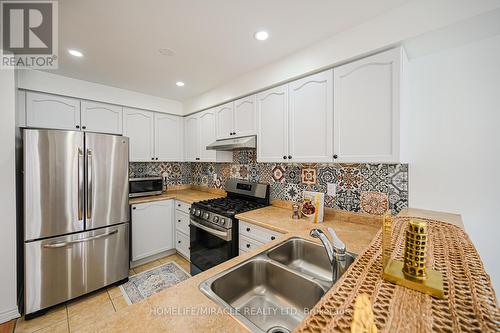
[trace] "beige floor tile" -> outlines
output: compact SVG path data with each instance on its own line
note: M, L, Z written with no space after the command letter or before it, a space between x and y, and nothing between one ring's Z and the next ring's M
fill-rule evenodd
M119 297L123 297L123 295L119 287L120 286L111 286L113 287L108 287L107 290L110 299L118 298Z
M143 266L134 267L134 271L137 273L140 273L147 270L157 267L161 265L161 263L159 260L155 260L155 261L142 265Z
M117 312L126 308L129 306L126 301L124 297L119 297L111 300L113 301L112 302L116 312Z
M111 304L111 300L106 290L101 290L101 291L88 295L71 302L67 305L68 309L68 316L70 317L83 311L89 308L95 307L103 304L107 303Z
M129 276L135 275L136 274L134 270L133 269L129 269Z
M59 324L52 325L48 327L41 329L43 330L36 331L36 333L69 333L69 325L67 320L64 320L64 321L57 323Z
M65 305L61 305L49 311L44 315L34 318L30 320L25 320L24 317L18 319L16 325L15 332L34 332L57 324L63 321L66 322L67 318L67 311Z
M70 330L72 331L80 327L82 327L96 321L103 320L111 315L115 313L115 311L111 300L107 296L107 299L99 302L95 301L87 303L83 306L75 308L69 312L69 316L68 318Z

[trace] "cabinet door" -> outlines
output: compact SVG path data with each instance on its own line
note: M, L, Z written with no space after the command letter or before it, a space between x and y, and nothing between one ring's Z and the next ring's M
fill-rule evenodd
M173 200L166 200L134 205L132 207L132 261L141 259L175 248L174 241L174 226L173 222L174 216Z
M258 94L257 99L258 132L257 139L257 160L260 162L283 162L287 161L288 145L288 85L283 85Z
M159 113L155 113L154 117L155 135L155 161L157 157L159 161L182 161L183 143L183 126L182 117Z
M30 92L26 92L26 123L28 127L61 129L74 130L80 128L80 100L72 98L40 93Z
M154 160L154 116L153 112L145 111L136 109L124 108L123 117L123 135L129 137L129 159L131 162L150 161Z
M199 125L199 141L200 161L207 162L216 162L216 150L207 150L205 147L212 143L216 140L216 133L215 112L212 110L208 110L199 114L199 119L198 117Z
M215 113L217 125L216 126L217 133L216 138L221 139L230 138L234 136L232 134L234 130L233 107L233 102L214 108L213 111Z
M198 119L197 115L195 115L184 118L184 125L185 147L185 161L191 161L191 162L199 160L199 136L198 123Z
M344 65L334 69L334 152L338 157L338 161L347 162L397 162L399 158L399 105L401 61L401 49L394 49Z
M256 134L256 96L252 95L235 101L234 104L234 130L236 137L254 135Z
M333 88L332 84L333 78L332 70L329 70L289 83L289 101L290 105L289 118L289 157L289 161L298 162L331 162L333 159L333 106L332 102L333 92Z
M97 132L115 134L122 134L122 107L114 105L88 101L81 101L81 125L84 130L93 132Z

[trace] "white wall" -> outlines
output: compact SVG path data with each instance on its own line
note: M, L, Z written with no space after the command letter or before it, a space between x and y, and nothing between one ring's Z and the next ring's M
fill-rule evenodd
M16 221L15 180L15 90L14 70L0 69L0 76L0 182L2 188L0 195L1 211L0 228L0 323L7 321L18 316L16 296L17 293L16 288L17 284L16 277Z
M419 0L410 2L361 25L337 34L332 37L256 70L252 71L207 92L184 102L184 111L186 115L221 103L304 75L325 68L389 47L424 33L435 30L474 16L486 13L500 7L500 2L496 0L480 0L476 1L464 0ZM272 43L272 39L267 42Z
M464 221L465 227L482 257L486 270L492 277L496 291L500 292L500 266L497 261L500 250L500 219L498 211L500 203L500 36L497 36L411 60L406 67L407 81L407 97L404 109L404 122L401 134L404 138L402 149L403 158L409 161L409 198L411 207L460 213Z
M24 89L39 91L109 103L121 105L154 111L182 115L183 113L182 103L177 101L118 88L91 82L75 79L41 71L29 70L20 70L18 76L18 87Z

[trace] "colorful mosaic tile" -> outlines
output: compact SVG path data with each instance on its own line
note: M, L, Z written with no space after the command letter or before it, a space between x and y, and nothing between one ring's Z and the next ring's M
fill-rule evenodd
M272 179L274 182L283 183L285 182L285 166L281 164L275 164L272 169Z
M301 182L304 184L316 184L317 180L317 172L316 168L309 166L303 166L301 170Z
M287 183L296 184L300 184L301 182L301 170L299 166L294 164L289 164L286 166L285 173L285 182Z
M370 191L366 192L361 192L360 201L361 212L362 211L369 214L378 215L383 215L387 211L388 207L388 196L386 193L378 192L373 192Z
M408 206L408 164L385 164L381 163L367 164L335 164L331 163L311 164L256 163L255 150L233 152L233 163L188 163L134 162L129 164L129 177L140 177L148 175L166 176L166 185L194 184L217 188L224 188L227 180L231 178L245 179L270 184L271 188L271 198L275 199L295 201L300 199L304 190L326 192L328 183L337 183L337 192L335 197L325 195L325 206L328 207L353 211L361 211L361 192L379 192L387 195L389 208L395 213Z

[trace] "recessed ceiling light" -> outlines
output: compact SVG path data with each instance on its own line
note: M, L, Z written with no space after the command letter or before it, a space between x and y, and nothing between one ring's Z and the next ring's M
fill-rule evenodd
M83 57L83 53L77 50L71 49L69 49L68 52L71 55L77 57Z
M254 34L254 38L260 41L264 41L268 39L269 35L267 31L259 31Z
M185 83L181 81L178 81L177 83L176 81L176 85L180 87L182 87L186 84Z
M175 54L175 53L172 49L166 48L161 48L158 50L161 55L166 56L174 56Z

